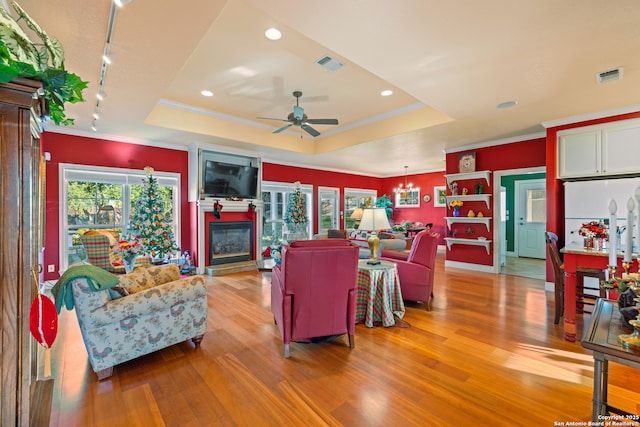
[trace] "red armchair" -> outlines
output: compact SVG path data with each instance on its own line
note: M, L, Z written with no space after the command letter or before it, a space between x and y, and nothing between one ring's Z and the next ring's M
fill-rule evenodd
M431 310L431 300L433 296L434 268L438 242L440 235L429 230L425 230L418 233L415 237L409 254L400 252L383 250L380 259L393 262L397 264L401 290L403 299L414 301L421 301L425 303L427 311Z
M290 356L290 341L306 341L312 338L349 333L349 348L354 348L358 247L347 240L329 239L327 240L314 240L294 241L288 246L283 247L281 265L275 265L272 272L271 295L271 309L283 340L285 359Z

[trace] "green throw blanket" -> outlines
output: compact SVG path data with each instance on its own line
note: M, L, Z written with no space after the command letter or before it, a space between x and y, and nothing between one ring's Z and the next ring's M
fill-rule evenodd
M57 312L60 313L64 301L67 310L72 310L74 307L72 291L70 287L72 280L79 278L86 278L91 288L95 291L106 290L118 284L119 284L119 277L101 268L87 264L69 267L63 274L51 290L54 297Z

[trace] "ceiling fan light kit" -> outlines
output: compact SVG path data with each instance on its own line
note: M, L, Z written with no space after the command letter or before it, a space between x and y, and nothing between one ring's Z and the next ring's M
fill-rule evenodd
M327 119L309 119L305 113L303 108L299 106L299 100L302 95L302 91L294 91L293 95L296 99L296 104L293 108L293 110L287 117L287 119L279 119L263 117L257 117L260 119L284 121L290 123L271 132L275 134L279 133L293 126L298 127L305 131L315 138L321 134L317 130L310 126L310 124L333 125L339 125L338 119L333 118Z

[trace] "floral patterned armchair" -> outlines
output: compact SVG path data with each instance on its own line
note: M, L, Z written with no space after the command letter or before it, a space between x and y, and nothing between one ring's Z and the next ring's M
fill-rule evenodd
M136 268L132 273L121 276L119 285L106 290L94 291L85 277L73 279L71 285L74 305L80 328L91 366L101 380L112 375L113 366L177 343L189 339L198 347L207 329L207 296L206 287L202 276L192 276L181 280L178 264L169 264L145 268Z

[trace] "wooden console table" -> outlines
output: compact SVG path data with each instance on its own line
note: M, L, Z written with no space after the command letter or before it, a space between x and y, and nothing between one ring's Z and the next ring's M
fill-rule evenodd
M623 328L620 319L620 313L616 302L610 300L598 299L592 315L589 327L584 333L582 343L583 347L593 351L594 365L594 379L592 422L602 422L601 416L605 416L612 412L622 416L620 421L640 421L640 416L615 407L607 403L608 381L608 362L611 361L635 368L640 370L640 351L626 349L618 344L618 335L630 333L630 330Z

